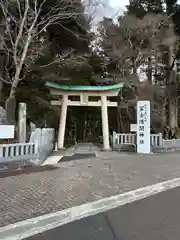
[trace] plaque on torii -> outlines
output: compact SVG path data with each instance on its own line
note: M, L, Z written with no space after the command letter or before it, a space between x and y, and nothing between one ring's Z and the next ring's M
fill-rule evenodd
M88 103L88 95L83 93L81 93L80 96L80 101L81 105L87 105Z

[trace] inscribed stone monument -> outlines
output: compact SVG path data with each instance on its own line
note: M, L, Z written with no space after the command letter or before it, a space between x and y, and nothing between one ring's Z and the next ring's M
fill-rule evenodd
M1 105L0 107L0 125L7 125L8 123L7 114L6 116L6 111Z

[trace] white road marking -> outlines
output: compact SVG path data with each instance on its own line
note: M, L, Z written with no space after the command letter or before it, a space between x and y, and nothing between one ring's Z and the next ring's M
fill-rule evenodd
M98 200L93 202L70 208L64 210L49 214L44 215L34 218L29 219L2 227L0 229L0 239L7 240L18 240L26 238L43 232L63 225L74 221L80 219L100 213L105 212L114 208L122 206L148 197L167 190L180 186L180 178L175 178L175 179L159 183L121 194L106 198Z

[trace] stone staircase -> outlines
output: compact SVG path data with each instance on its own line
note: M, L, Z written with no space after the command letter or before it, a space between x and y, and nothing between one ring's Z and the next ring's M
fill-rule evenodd
M64 157L59 161L66 161L82 159L90 158L95 157L97 156L97 152L101 151L100 150L100 149L91 143L79 143L65 150Z

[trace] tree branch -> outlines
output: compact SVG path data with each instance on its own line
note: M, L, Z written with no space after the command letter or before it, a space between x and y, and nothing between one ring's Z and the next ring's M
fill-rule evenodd
M24 26L27 19L27 16L29 8L29 0L25 0L25 8L24 13L20 26L18 34L13 48L14 48L14 54L13 58L14 58L15 65L17 65L17 50L19 42L22 37ZM19 0L15 0L18 2L18 6L20 5Z
M39 66L42 68L45 68L50 66L56 63L59 63L65 59L63 58L66 58L71 55L74 51L73 48L72 50L64 54L59 58L47 64Z

